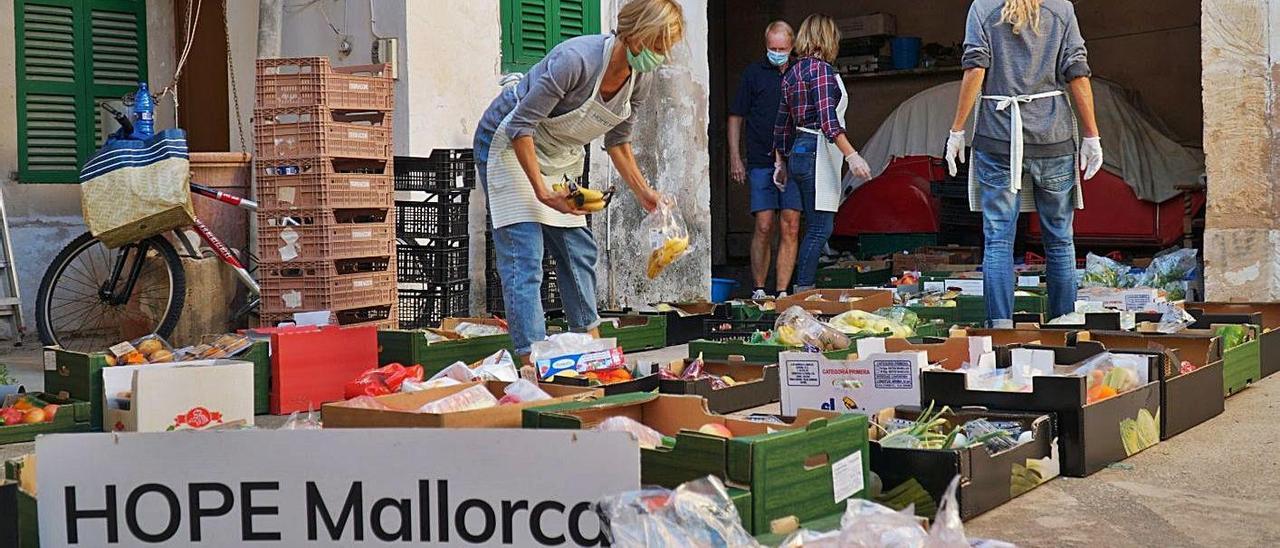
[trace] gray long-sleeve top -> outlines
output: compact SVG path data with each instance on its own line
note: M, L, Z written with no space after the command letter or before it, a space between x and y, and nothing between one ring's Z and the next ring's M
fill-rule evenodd
M515 88L515 93L520 99L507 126L508 135L511 139L534 134L535 127L542 121L577 109L592 97L596 82L607 64L608 56L604 50L605 42L611 35L603 34L572 38L554 47L543 59L533 66ZM635 80L631 101L632 111L629 118L608 132L605 137L605 146L610 147L630 142L633 125L641 106L651 93L653 73L631 73ZM489 110L498 109L504 112L492 112L499 121L511 110L511 101L496 101Z
M1015 35L1010 24L1000 22L1004 0L975 0L971 6L967 21L963 60L963 68L986 68L983 95L1028 95L1066 89L1069 81L1091 75L1086 49L1072 3L1066 0L1044 0L1041 8L1039 32L1030 27ZM1036 100L1022 105L1026 157L1053 157L1075 154L1073 111L1066 95L1052 98ZM979 151L1005 155L1009 153L1011 119L1009 111L997 112L994 101L982 100L973 145Z

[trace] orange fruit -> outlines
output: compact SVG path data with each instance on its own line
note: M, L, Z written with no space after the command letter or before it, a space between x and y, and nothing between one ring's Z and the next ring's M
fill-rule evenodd
M139 352L148 357L152 354L160 350L164 349L164 346L160 340L153 338L152 338L141 341L136 347Z
M24 419L24 423L29 424L33 424L43 422L45 421L46 417L45 411L42 409L31 409L26 412Z

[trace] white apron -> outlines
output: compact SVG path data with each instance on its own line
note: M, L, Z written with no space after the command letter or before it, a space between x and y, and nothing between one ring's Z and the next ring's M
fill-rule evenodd
M836 144L828 140L820 130L798 127L798 131L818 135L817 144L815 174L815 209L824 212L837 212L841 204L843 183L841 176L841 170L844 163L844 156ZM841 78L835 78L842 96L836 107L837 118L843 125L848 105L848 94Z
M1024 124L1020 105L1037 100L1058 97L1066 94L1062 89L1030 95L1003 96L997 95L981 95L977 101L975 120L979 119L985 101L996 101L996 110L1002 112L1008 110L1011 116L1010 141L1010 181L1009 192L1020 195L1020 212L1036 212L1034 193L1028 192L1024 193L1022 182L1025 145ZM970 211L982 212L980 184L976 177L974 158L975 149L970 146L969 167L969 193ZM1076 209L1083 209L1083 198L1079 187L1080 175L1077 169L1074 196ZM1073 141L1078 152L1080 139L1073 108L1070 108L1073 127Z
M633 73L610 103L620 105L617 114L598 96L607 61L597 76L591 97L579 108L545 120L538 124L533 135L539 166L546 186L580 178L584 170L584 146L625 121L631 114L631 97L637 75ZM569 228L586 226L586 217L561 213L538 201L528 178L519 163L506 131L515 109L495 129L490 151L487 172L489 207L494 228L499 228L523 222L535 222L550 226ZM605 40L605 60L609 57L616 38Z

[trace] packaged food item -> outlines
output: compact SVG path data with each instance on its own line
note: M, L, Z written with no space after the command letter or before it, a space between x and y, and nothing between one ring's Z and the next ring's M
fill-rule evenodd
M778 318L775 323L775 334L779 341L786 346L798 347L811 346L823 352L848 349L850 345L850 339L846 335L837 329L818 320L801 307L797 305L785 310Z
M167 363L175 361L177 357L173 348L167 341L157 335L150 334L131 341L122 342L109 348L107 354L107 365L141 365L153 363Z
M453 330L464 338L471 338L505 334L509 331L501 326L468 322L459 322Z
M504 396L498 400L499 405L515 404L529 402L539 401L551 399L551 396L540 388L536 383L523 379L519 379L504 388Z
M674 198L664 194L659 201L658 207L641 221L639 230L648 235L649 253L646 274L649 279L655 279L665 268L688 252L690 245L689 235L685 224L677 209Z
M344 396L348 399L363 395L372 396L384 395L400 391L402 383L407 379L422 380L425 371L421 365L406 367L396 362L385 366L368 370L364 372L356 379L347 383L344 388Z
M546 340L533 343L530 357L537 369L539 378L546 380L560 374L576 375L598 370L613 369L623 367L626 363L621 349L617 348L616 338L596 339L589 335L580 333L563 333L551 336Z
M850 335L866 335L896 338L907 338L915 335L914 329L901 321L859 310L850 310L832 318L830 325L843 333ZM900 308L881 309L888 310L906 311L896 313L901 318L908 318L907 313L916 318L915 314L906 309Z
M1134 356L1112 354L1108 352L1097 355L1085 361L1071 374L1087 377L1087 403L1094 403L1132 390L1148 382L1148 370L1144 367L1145 361Z
M663 446L663 434L633 419L623 416L614 416L606 419L595 426L592 430L603 432L628 432L635 436L639 442L640 447L652 449Z
M499 400L493 396L483 384L478 384L441 399L427 403L417 409L417 413L446 413L466 411L489 408L499 405Z
M761 546L741 525L741 519L723 483L713 475L683 484L674 490L648 488L605 498L597 506L609 545L627 548L652 546L743 547Z

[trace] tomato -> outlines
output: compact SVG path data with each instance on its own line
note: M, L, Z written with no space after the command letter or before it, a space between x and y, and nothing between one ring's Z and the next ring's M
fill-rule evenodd
M23 422L27 424L33 424L43 422L45 421L45 413L43 409L31 409L26 412Z
M45 422L52 422L55 418L60 406L56 404L47 404L43 409L45 416Z
M0 408L0 421L5 425L14 425L22 423L24 416L22 411L12 407L8 407L6 408Z

